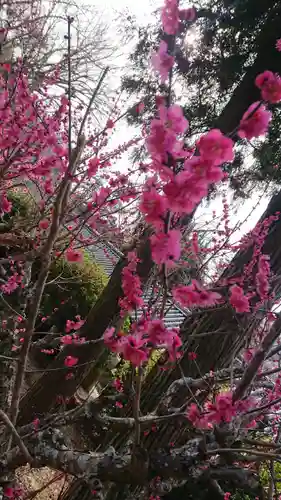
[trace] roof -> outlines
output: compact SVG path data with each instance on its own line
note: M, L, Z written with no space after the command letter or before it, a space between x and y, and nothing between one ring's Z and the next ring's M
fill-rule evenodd
M117 262L124 255L121 251L113 246L111 243L104 241L100 241L88 247L88 250L99 265L104 269L105 273L109 276L111 275ZM187 313L175 305L171 300L167 300L164 315L164 321L167 328L175 328L180 326L186 317ZM144 303L147 304L153 292L151 287L148 287L143 294ZM93 232L88 227L83 235L88 236ZM137 319L141 316L142 312L140 309L137 313ZM158 300L161 301L161 295Z

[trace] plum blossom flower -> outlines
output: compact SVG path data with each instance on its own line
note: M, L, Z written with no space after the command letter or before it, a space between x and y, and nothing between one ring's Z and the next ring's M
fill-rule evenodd
M207 407L210 412L208 417L209 421L218 423L223 422L231 422L232 418L236 415L237 411L236 405L233 403L232 396L232 392L227 392L221 393L216 396L215 403L207 403Z
M158 110L160 119L166 126L168 129L177 134L183 134L187 130L189 123L187 119L184 116L181 106L175 104L167 108L164 106L160 106Z
M258 137L265 134L267 132L269 123L271 119L272 115L270 111L268 111L264 105L260 105L260 102L254 102L243 115L239 125L238 136L250 140L255 137Z
M91 159L90 160L88 163L88 170L87 172L89 177L95 176L99 168L100 164L100 159L96 157L95 157Z
M66 259L69 262L82 262L83 260L83 254L79 250L71 249L73 248L68 248L65 253Z
M181 234L179 230L170 230L167 234L160 232L151 236L150 239L152 255L152 258L157 265L165 264L169 267L172 267L174 265L175 261L179 259L181 252L180 242L181 238Z
M161 104L158 108L159 115L159 119L152 120L150 129L150 133L146 141L148 150L153 158L159 161L166 161L168 152L172 155L178 153L178 151L182 149L178 143L177 136L184 133L188 127L188 122L183 114L182 108L178 105L174 105L167 108Z
M181 357L181 352L180 354L179 349L182 345L182 342L179 336L179 329L175 328L168 330L167 331L165 342L167 351L169 355L169 360L173 362L174 361Z
M118 378L113 381L112 385L117 391L118 392L123 392L124 390L123 384L121 380Z
M256 281L257 291L259 295L262 300L266 300L268 296L269 290L270 289L269 282L270 267L269 260L270 259L269 255L266 255L262 254L259 258L258 267L258 271L256 275Z
M216 165L211 161L203 158L200 156L195 156L185 161L184 166L185 170L196 175L198 179L205 180L207 185L219 182L224 178L224 173L220 167Z
M60 342L64 345L68 345L72 344L73 340L73 339L72 335L63 335L65 336L61 337Z
M200 423L200 412L196 404L194 403L193 403L188 407L187 417L190 421L195 427L199 427Z
M190 351L189 353L188 351L188 357L190 361L195 361L197 358L197 354L194 352Z
M163 28L164 32L168 34L169 35L175 35L177 32L179 24L179 17L178 0L165 0L165 4L162 10L162 14L161 16Z
M189 285L187 286L183 285L179 285L179 286L173 288L172 290L172 294L175 301L179 303L182 307L193 307L196 305L198 298L197 294L193 287L194 286Z
M145 214L145 218L148 223L152 223L156 227L163 225L163 221L167 207L167 201L164 197L159 194L155 188L153 188L148 191L145 191L142 196L141 202L139 207L142 213Z
M225 162L232 162L234 158L234 151L233 149L234 145L233 141L229 138L223 135L219 129L212 129L207 133L200 138L197 144L200 154L202 158L211 161L215 165L219 165Z
M236 285L233 285L230 289L230 302L233 307L236 311L238 313L243 313L250 312L250 305L248 297L245 295L243 290L240 286Z
M276 48L280 53L281 51L281 38L277 40L276 43Z
M150 133L146 140L147 148L152 158L160 162L167 160L167 153L172 154L174 149L177 142L176 134L171 132L168 134L165 126L160 119L152 119L150 127Z
M17 273L15 273L11 276L10 276L5 284L1 285L1 289L4 293L9 294L10 294L16 290L19 286L22 280L22 277Z
M40 229L45 230L49 227L49 221L48 219L44 219L40 221L39 224Z
M208 186L205 179L198 176L195 172L195 175L188 171L183 171L174 176L174 178L164 186L163 190L166 196L169 208L175 212L182 213L191 213L194 207L200 202L203 197L207 195L208 190Z
M124 359L128 360L135 366L141 366L148 358L147 352L144 348L145 340L139 335L127 335L124 339L122 346L122 352Z
M122 349L122 344L124 337L120 337L115 331L115 327L110 327L104 332L103 339L106 346L113 352L119 353Z
M12 208L12 204L3 193L2 195L1 193L0 198L0 214L1 214L9 213L10 212Z
M66 321L66 325L65 329L66 333L68 333L73 330L78 330L82 327L85 322L85 321L80 319L82 318L78 315L77 314L76 319L77 321L68 320Z
M192 284L187 286L181 285L173 288L172 293L175 301L179 302L183 307L211 307L216 305L221 299L221 295L216 292L214 292L204 289L196 280L192 280Z
M159 319L155 319L151 321L150 321L148 325L146 327L148 335L148 339L151 343L155 345L159 345L164 343L166 338L166 328L163 321Z
M272 72L267 70L257 76L255 82L256 86L261 90L261 95L264 100L274 104L280 102L281 98L281 79L279 74L275 74Z
M106 128L110 128L109 129L114 127L114 121L112 119L108 119L106 124Z
M153 67L155 71L159 73L161 80L162 83L165 83L168 78L169 74L170 71L173 66L174 62L174 57L168 54L167 50L168 46L166 42L163 39L160 43L158 51L153 53L151 58L151 62Z
M121 308L121 315L125 316L124 315L128 312L140 307L144 304L142 297L141 281L139 277L136 272L137 270L137 264L138 260L134 251L127 254L128 264L123 270L122 273L122 288L124 293L124 297L119 299L119 304Z
M68 367L72 367L76 365L78 362L78 358L71 356L67 356L64 361L64 365Z

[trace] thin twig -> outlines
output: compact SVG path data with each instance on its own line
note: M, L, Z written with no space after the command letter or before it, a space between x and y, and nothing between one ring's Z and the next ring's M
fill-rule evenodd
M22 452L28 463L32 464L33 460L28 450L22 440L20 436L8 416L4 411L0 409L0 419L5 425L8 428L11 433L12 438L14 438L15 442L19 447Z

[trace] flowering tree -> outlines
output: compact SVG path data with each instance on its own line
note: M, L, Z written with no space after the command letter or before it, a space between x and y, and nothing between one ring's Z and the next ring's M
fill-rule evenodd
M62 95L58 107L51 97L59 72L51 74L40 93L31 90L21 61L14 65L4 63L1 68L0 116L1 120L1 213L10 215L14 207L9 194L16 189L28 191L33 198L32 217L26 218L24 229L16 226L0 233L1 257L1 299L5 306L1 320L1 334L4 340L1 355L1 485L4 497L17 498L21 495L12 472L27 462L33 467L49 466L86 482L86 495L102 498L142 498L157 499L189 481L202 491L211 490L212 496L227 499L239 489L252 497L264 498L265 490L259 478L260 463L264 468L269 462L271 490L277 499L276 465L280 459L279 448L280 369L277 355L279 351L280 317L278 313L280 285L279 223L280 194L273 198L266 212L252 232L235 246L231 241L227 203L224 201L224 230L208 249L200 247L198 234L193 233L186 246L185 232L199 204L213 186L227 185L227 164L235 159L235 139L251 140L266 134L271 118L269 107L281 102L281 78L269 70L257 75L254 82L261 95L241 117L238 127L227 135L217 128L212 129L187 146L183 139L189 125L180 106L172 101L174 53L182 20L190 24L197 21L195 8L182 9L177 0L166 0L160 14L165 37L152 57L152 64L163 82L167 82L168 93L156 97L157 114L143 134L114 151L108 151L108 139L119 117L117 107L101 129L95 131L90 110L107 73L102 74L87 105L72 112L71 89L69 84L68 97ZM38 321L43 321L40 307L48 286L49 271L54 260L64 259L70 263L81 262L87 249L106 235L117 243L124 241L132 216L139 209L146 224L140 237L119 261L107 286L86 318L68 318L63 332L48 332L60 352L29 391L25 386L29 370L30 352L36 347L42 350L42 339L36 337ZM106 348L129 363L130 369L124 380L117 379L94 399L80 405L72 399L91 365ZM200 259L205 270L202 279L169 286L169 274L174 267L184 264L186 255ZM113 162L129 147L144 141L151 160L121 173ZM82 422L91 431L93 447L77 452L63 429ZM187 318L181 329L167 327L164 316L170 300L186 311ZM157 363L147 375L154 353L165 356L164 376L156 380ZM150 277L154 278L152 298L146 306L143 297L143 286ZM74 481L65 498L81 498L81 482ZM237 252L231 263L218 265L216 259L229 250ZM131 317L129 332L125 334L122 328L128 313ZM120 227L116 216L121 210L124 227ZM215 271L209 266L210 259L216 263ZM151 380L159 387L156 395ZM214 337L220 335L220 348ZM15 373L8 372L11 363Z
M45 80L59 67L59 72L56 79L56 87L54 91L58 95L67 90L69 84L68 79L69 62L71 58L71 91L72 99L84 105L90 99L94 85L101 72L109 65L113 73L117 66L114 61L119 52L117 46L108 38L109 28L104 19L104 14L96 7L84 4L82 10L79 2L72 1L48 0L44 2L40 0L30 0L22 1L13 0L6 2L1 2L0 32L0 62L5 63L9 62L20 54L22 58L22 63L28 74L31 88L40 92ZM109 94L114 101L115 96L107 79L104 83L92 106L92 113L98 121L101 114L105 116L109 109ZM68 51L63 36L67 37L67 16L73 21L72 25L70 46Z

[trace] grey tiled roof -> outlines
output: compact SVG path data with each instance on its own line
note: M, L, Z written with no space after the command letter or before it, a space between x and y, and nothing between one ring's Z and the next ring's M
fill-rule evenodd
M109 277L112 273L119 259L123 254L111 244L106 242L99 242L87 248L97 263L101 266ZM167 328L175 328L180 326L186 316L185 312L168 300L166 304L164 321ZM147 304L150 298L151 298L152 288L148 287L143 296L144 303ZM137 319L141 316L142 312L140 309L137 313ZM90 230L89 231L86 230L84 235L89 237Z

